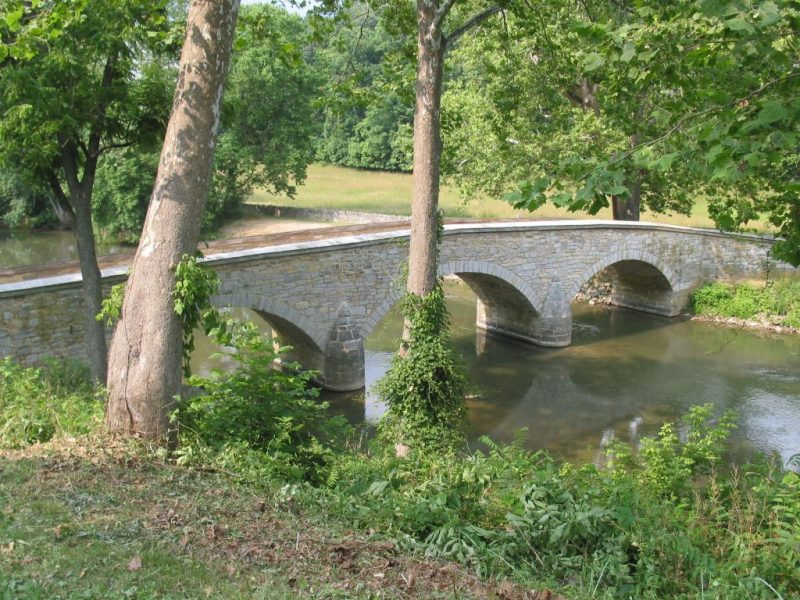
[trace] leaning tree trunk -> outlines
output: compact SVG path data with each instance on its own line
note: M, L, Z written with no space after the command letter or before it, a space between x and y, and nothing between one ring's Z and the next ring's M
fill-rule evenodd
M437 264L437 217L439 190L440 162L442 146L440 131L440 111L443 77L443 66L446 41L436 20L437 4L428 0L417 0L418 33L418 63L416 85L416 102L413 135L413 166L409 271L407 283L407 292L419 296L430 294L436 284Z
M151 439L163 438L168 431L168 412L175 396L181 391L182 324L174 310L172 294L175 287L175 268L184 254L193 254L196 248L207 197L224 84L229 62L239 4L239 0L193 0L189 8L186 35L182 51L175 97L160 160L158 172L141 239L126 287L122 314L113 338L109 360L107 426L111 432Z

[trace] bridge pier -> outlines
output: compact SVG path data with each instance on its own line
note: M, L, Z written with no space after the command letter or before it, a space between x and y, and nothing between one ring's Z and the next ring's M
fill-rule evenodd
M531 306L530 301L517 290L501 280L467 274L458 274L478 295L477 306L476 326L493 334L508 337L541 346L555 347L566 346L571 343L572 316L559 281L555 279L551 284L543 305L538 312Z
M364 388L365 384L365 356L363 342L357 325L353 319L348 304L343 302L338 311L337 318L332 330L325 351L324 369L322 375L322 383L325 388L334 391L352 391Z

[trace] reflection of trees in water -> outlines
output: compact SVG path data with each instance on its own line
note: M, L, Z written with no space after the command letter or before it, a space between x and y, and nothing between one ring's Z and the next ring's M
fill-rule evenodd
M580 315L576 323L577 345L560 349L537 349L489 336L475 344L481 351L470 368L470 380L483 391L480 397L470 404L473 427L498 439L509 440L520 427L529 427L528 441L531 448L544 447L568 457L597 461L604 444L614 437L636 443L642 435L655 434L662 422L679 419L692 405L711 402L722 410L733 409L741 416L738 438L760 440L758 446L778 448L796 443L800 433L776 426L786 418L772 415L778 405L794 412L792 422L800 422L800 378L771 383L753 369L754 363L785 365L792 352L774 352L773 343L762 344L753 333L722 330L697 323L677 322L666 328L662 319L620 310L595 309ZM798 338L780 338L796 352L800 347ZM766 407L763 397L776 393L780 400ZM715 349L723 346L725 351L715 355Z
M10 268L22 266L77 259L77 247L73 233L69 231L39 231L35 232L17 231L0 231L0 268ZM98 244L98 255L112 254L120 250L118 246L106 244Z

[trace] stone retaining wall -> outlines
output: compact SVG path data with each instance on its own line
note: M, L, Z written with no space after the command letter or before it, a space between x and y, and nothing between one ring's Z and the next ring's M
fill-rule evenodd
M266 216L318 221L326 222L327 221L344 224L377 223L403 221L408 221L411 217L406 216L332 209L309 208L294 206L259 204L243 204L244 216Z

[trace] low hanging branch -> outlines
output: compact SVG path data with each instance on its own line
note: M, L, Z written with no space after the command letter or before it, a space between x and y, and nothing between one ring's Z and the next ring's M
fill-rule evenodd
M645 142L640 143L634 146L629 150L617 156L604 165L608 166L616 164L626 159L642 148L653 146L666 139L680 129L687 123L708 115L716 113L733 107L748 101L758 96L768 89L776 85L800 76L800 71L793 71L783 76L770 80L748 94L724 104L715 106L693 113L687 115L678 120L674 125L661 135ZM593 169L586 172L578 178L578 182L584 180L596 170Z

